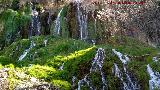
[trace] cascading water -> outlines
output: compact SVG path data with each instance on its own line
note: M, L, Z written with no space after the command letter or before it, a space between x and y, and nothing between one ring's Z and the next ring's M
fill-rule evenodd
M48 14L48 20L47 21L48 25L50 25L51 19L51 14L52 13L48 12L49 16Z
M85 84L86 83L89 87L91 90L94 90L93 86L88 76L88 74L85 76L86 77L78 81L78 90L81 90L81 86Z
M94 72L92 71L97 72L95 71L99 69L100 72L102 77L103 86L103 90L107 87L107 83L105 79L104 72L103 74L102 68L105 57L105 53L104 49L100 48L99 48L95 57L92 63L92 68L91 66L90 72Z
M46 38L44 41L44 45L47 46L47 44L48 40Z
M152 90L159 89L160 87L160 80L159 73L154 73L152 69L148 63L147 68L148 74L150 75L149 86L150 90Z
M95 72L98 70L99 70L101 74L102 80L103 85L102 90L106 90L107 86L107 82L105 78L105 76L102 70L102 68L105 56L105 52L104 49L100 48L97 50L97 52L93 61L92 60L92 65L90 69L90 73ZM84 79L79 80L78 85L78 90L81 90L81 86L86 83L90 88L91 90L95 90L92 84L90 79L89 78L88 74L84 77L86 78L82 78Z
M128 55L123 55L122 53L118 52L114 49L111 50L116 54L123 64L127 64L127 63L129 60L130 59L126 56ZM122 57L124 56L124 58Z
M39 35L40 33L40 25L39 16L37 15L39 15L37 11L36 10L35 8L33 11L32 9L32 30L34 30L33 33L34 31L35 35Z
M60 66L59 70L63 70L64 64L63 62L62 66Z
M30 50L31 49L35 46L37 45L32 41L31 42L30 47L24 51L22 55L20 56L18 61L22 61L26 56L29 52Z
M92 40L92 44L95 45L96 44L96 40Z
M61 19L61 14L63 10L63 7L58 14L55 24L54 33L56 35L60 35L60 31L61 27L60 24L61 26L61 21L60 17Z
M160 76L159 72L153 72L153 71L149 64L147 66L147 71L150 76L149 85L149 89L151 90L153 90L158 89L156 90L160 89ZM158 62L157 57L153 57L152 61L153 60L155 62L157 62L157 60Z
M114 49L111 50L116 54L123 64L123 67L124 73L121 71L120 70L118 67L119 66L115 63L114 62L114 67L113 72L115 75L116 76L122 81L123 85L123 90L140 90L140 86L138 85L137 81L133 80L133 77L132 79L128 72L126 67L128 60L129 62L129 57L128 59L127 55L123 55L122 53L118 52ZM125 76L124 78L123 76L124 74ZM125 78L125 81L124 79Z
M152 59L155 63L156 61L157 63L158 59L157 57L153 57Z
M120 70L117 64L115 62L114 64L114 69L112 71L116 77L117 77L122 81L123 85L123 89L125 90L129 90L129 88L127 84L124 80L122 74L123 74Z
M80 7L81 0L75 0L75 1L77 5L77 17L79 26L80 38L82 40L88 39L87 38L88 34L87 27L88 16L86 11L85 13L85 9Z
M32 19L31 20L31 24L29 33L29 37L32 37L34 35L40 35L41 34L40 29L41 29L41 25L39 15L39 13L33 5L31 2L31 12L32 10L31 15Z
M39 15L38 11L37 11L32 3L31 4L31 11L32 9L31 16L32 16L30 29L29 32L29 38L32 39L30 38L34 35L40 35L41 32L40 31L41 27L40 22ZM21 56L19 57L19 61L23 60L29 52L31 48L32 49L35 45L36 44L32 41L34 40L31 40L31 43L29 48L25 50Z

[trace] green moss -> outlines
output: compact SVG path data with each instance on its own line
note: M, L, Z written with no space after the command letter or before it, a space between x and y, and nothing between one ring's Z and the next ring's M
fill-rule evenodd
M110 38L107 42L109 43L106 45L112 46L110 47L114 48L123 53L131 56L139 56L147 54L156 54L158 51L156 48L152 47L147 44L133 38L129 37L124 37L117 36Z
M149 56L147 56L143 57L143 56L130 59L133 61L129 62L128 67L133 74L137 79L141 87L141 89L148 90L149 88L149 82L148 82L150 79L149 75L147 71L147 65L149 64L153 65L154 61L153 63L152 58L154 55L154 53L153 53ZM153 68L154 70L156 69L154 68Z
M147 67L145 65L150 64L154 71L156 71L160 72L160 68L157 68L160 64L159 62L156 63L152 62L152 57L157 55L157 50L147 45L143 45L143 44L137 41L135 41L129 38L125 38L119 44L119 39L115 39L115 38L110 42L106 44L94 46L91 45L82 41L70 39L66 39L58 37L46 36L48 37L42 36L34 37L33 36L31 40L25 39L13 43L8 47L7 47L2 51L1 52L0 61L2 65L7 65L4 67L13 68L9 72L9 79L11 83L11 87L13 87L14 83L18 83L22 79L15 75L13 71L15 70L18 72L25 72L30 76L46 80L44 81L52 82L54 86L56 86L63 90L70 90L71 88L72 76L76 76L78 80L82 79L86 75L88 74L90 69L92 60L94 57L96 52L95 48L101 47L105 49L106 57L104 61L103 67L102 69L106 77L108 88L111 90L115 90L120 87L121 83L119 79L112 74L112 68L115 62L116 63L117 63L120 69L123 70L122 65L123 66L121 62L118 58L112 51L113 47L114 48L118 51L122 52L124 54L129 54L130 59L131 61L129 62L127 67L129 72L132 72L140 84L143 90L148 90L148 84L149 76L147 72ZM101 76L99 72L95 72L89 74L94 86L98 89L102 88L101 80ZM30 41L33 40L36 45L36 46L32 48L25 58L21 61L17 61L19 57L23 52L24 50L29 48L30 46ZM59 70L59 68L64 62L64 66L63 70ZM87 90L89 87L84 85L82 88L83 90ZM44 40L48 39L47 46L44 45ZM11 65L13 64L8 65L12 60L14 65ZM31 64L33 65L29 67L30 63Z
M160 66L159 68L160 64L160 61L156 61L158 62L154 62L150 63L150 65L152 68L154 72L160 72Z
M108 87L109 90L115 90L120 89L121 85L121 81L116 77L111 75L109 77L109 74L106 78Z
M2 70L3 66L0 62L0 70L1 68Z
M69 36L68 27L67 26L67 22L65 18L66 14L67 14L68 6L64 6L62 12L60 16L61 16L60 19L61 24L60 22L61 26L60 24L62 32L61 33L62 35L61 36L65 38L68 38Z
M18 38L19 38L19 35L17 33L20 27L22 28L26 26L26 24L27 26L30 20L31 20L31 16L28 14L23 13L25 12L18 12L11 9L7 9L9 10L5 10L4 13L3 11L0 17L0 22L3 23L4 31L3 29L4 33L4 37L3 37L5 41L5 45L9 45Z
M71 80L72 76L77 76L79 78L83 77L85 73L88 73L89 71L90 66L88 62L91 61L95 54L95 48L93 47L91 48L89 48L85 50L80 51L80 53L75 53L71 54L72 56L67 58L67 57L65 58L69 60L64 64L64 70L66 70L66 75L68 76L67 81L68 79ZM83 69L81 68L86 67Z
M8 64L10 65L6 65L5 68L9 68L8 74L8 78L7 78L9 81L9 90L12 90L14 87L15 83L19 83L17 81L16 75L14 69L14 65L12 64Z
M64 57L68 55L68 56L72 56L67 54L72 53L78 50L84 49L90 47L90 45L81 41L69 39L56 38L52 37L48 37L47 40L48 38L47 46L44 45L44 40L46 39L42 36L40 37L33 37L33 39L32 39L36 45L37 46L33 47L27 55L22 62L18 62L22 65L33 64L33 63L36 64L36 63L42 65L43 65L48 62L45 61L48 61L52 59L56 61L59 57L56 56L62 56ZM23 53L22 51L22 53L18 55L18 57ZM24 48L23 50L25 50Z
M7 56L12 60L14 59L16 63L14 63L16 67L17 66L22 68L14 68L20 72L25 72L30 76L46 80L46 81L51 82L54 80L62 80L59 84L55 84L58 85L62 88L71 88L70 85L62 85L65 84L67 82L71 82L72 75L78 76L80 78L83 76L78 73L82 70L78 67L83 67L86 62L88 63L85 65L88 65L95 54L95 46L93 47L90 45L81 41L76 40L59 38L55 37L47 37L48 40L46 48L44 45L44 42L43 42L46 38L43 36L39 36L41 37L33 37L32 39L36 45L36 46L32 48L25 58L21 61L17 61L19 57L23 52L24 50L29 48L30 44L30 40L26 39L15 42L11 45L9 47L5 48L2 54L2 55ZM22 80L16 76L15 75L10 73L10 78L11 86L12 88L14 84ZM64 63L64 70L58 70L62 63ZM18 50L11 56L9 56L10 52L15 52L13 51ZM35 56L33 57L35 58L29 59L30 55L33 55ZM28 64L34 64L30 67L27 67L30 65ZM35 55L33 54L37 51L37 55ZM67 81L65 83L61 82L63 81ZM13 82L15 79L17 82ZM9 71L13 73L15 72ZM18 49L15 48L19 47L18 48ZM11 57L14 56L14 58ZM90 68L89 66L88 69Z
M93 86L96 87L97 90L101 89L102 83L101 74L97 72L93 72L95 73L91 73L90 76L90 77L92 81Z
M52 80L52 84L55 86L58 86L60 90L70 90L71 86L71 84L69 82L61 80Z
M45 79L47 78L49 74L56 71L54 68L46 66L34 65L33 66L29 68L27 73L32 76L35 77Z
M0 56L0 63L3 65L9 64L10 63L14 63L14 61L8 57L4 56Z
M13 43L8 47L7 47L3 50L3 54L2 55L12 60L11 64L13 61L14 63L18 60L19 56L23 53L25 49L29 48L29 46L30 44L28 39L23 39L21 40Z
M129 63L129 67L130 69L133 73L137 79L140 84L142 89L147 90L149 89L148 85L149 86L148 84L150 83L147 83L149 80L150 79L148 74L147 71L147 65L148 63L144 61L144 62L137 61L133 61Z
M112 49L115 49L120 52L128 55L131 61L129 62L127 67L129 72L132 72L133 75L137 80L140 85L142 90L148 90L149 88L148 82L150 78L147 72L147 64L151 64L151 68L152 67L154 71L159 71L159 68L157 68L159 65L159 63L153 63L152 58L152 57L157 55L158 51L158 49L152 47L139 41L132 38L126 37L112 37L114 38L109 38L111 39L106 42L108 43L103 45L99 45L96 47L101 47L105 49L106 53L106 59L105 59L103 68L105 73L107 76L108 86L111 90L115 90L119 88L117 87L120 87L120 82L117 77L112 76L112 71L113 63L117 63L118 64L120 69L124 69L122 68L122 64L116 55L113 54Z

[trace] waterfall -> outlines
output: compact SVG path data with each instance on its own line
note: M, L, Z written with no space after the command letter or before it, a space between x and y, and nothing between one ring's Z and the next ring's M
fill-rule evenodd
M124 54L124 58L123 55L123 54L119 52L118 52L114 49L111 50L116 54L123 64L128 64L126 63L130 60L129 59L126 54L125 56Z
M138 85L137 81L133 80L133 77L132 79L128 72L126 67L128 60L129 62L129 57L128 59L127 55L123 55L123 54L119 52L114 49L111 50L118 56L118 57L123 64L123 68L124 72L120 71L120 69L119 69L117 64L115 63L114 62L114 67L113 72L115 75L117 77L122 81L123 85L123 90L140 90L140 86ZM125 77L123 77L124 75ZM125 78L125 80L123 79Z
M78 90L81 90L81 86L86 83L89 87L91 90L94 90L93 86L87 74L85 77L85 78L82 79L78 81Z
M35 46L37 45L32 41L31 42L30 47L24 51L22 55L20 56L18 61L22 61L26 56L29 52L30 50L31 49Z
M63 10L63 7L58 14L55 24L54 33L56 35L60 35L61 23L61 14Z
M98 72L99 70L101 75L103 86L102 90L105 90L107 87L107 82L105 78L105 76L102 70L102 68L105 56L105 52L104 49L100 48L98 49L93 61L92 60L92 65L90 69L90 73L95 72L98 70ZM78 85L78 90L81 90L81 85L85 84L85 83L89 86L91 90L95 90L92 84L90 78L89 80L88 74L84 77L86 78L82 78L84 79L79 80Z
M92 66L90 70L90 72L94 71L95 73L97 69L98 71L98 68L100 72L102 77L103 86L103 90L107 87L107 85L104 74L102 70L103 63L105 58L105 50L101 48L100 47L97 51L97 52L93 61L92 62Z
M91 40L93 45L95 45L96 44L96 40Z
M49 10L48 15L48 20L47 21L48 25L50 25L51 19L51 12Z
M160 76L159 72L154 72L148 63L147 67L147 71L150 77L149 84L149 89L152 90L159 89L160 87ZM158 60L158 58L156 57L154 57L152 58L153 62L157 62Z
M82 40L83 40L87 39L88 33L87 29L87 25L88 17L87 12L84 13L85 9L84 11L84 8L81 8L80 5L80 0L77 0L75 1L77 5L77 17L79 26L80 38ZM81 9L82 9L82 10L81 11ZM83 11L83 12L82 13L82 11Z
M155 63L156 61L157 63L158 59L157 57L153 57L152 59Z
M45 39L44 41L44 45L47 46L48 39Z
M39 12L36 10L35 5L32 4L34 3L30 3L31 7L30 5L31 13L31 17L32 17L31 19L31 23L29 31L29 35L28 33L30 39L33 35L40 35L41 34L40 29L41 29L41 25L39 16ZM34 40L31 40L30 47L28 49L24 50L23 54L20 56L18 61L20 61L24 59L29 52L31 48L32 49L36 44L32 41Z
M123 77L122 73L123 74L120 70L117 64L115 62L114 65L114 69L112 71L116 77L117 77L122 81L123 85L123 89L126 90L130 90L130 89L126 82L124 81Z
M31 2L31 15L32 19L31 17L31 23L29 33L29 37L31 37L35 35L40 35L41 33L40 28L41 30L41 25L39 16L39 12L38 12L35 7Z
M149 64L147 66L147 71L150 76L149 85L150 90L156 90L157 89L158 90L160 87L160 75L157 71L156 73L154 72L153 71Z

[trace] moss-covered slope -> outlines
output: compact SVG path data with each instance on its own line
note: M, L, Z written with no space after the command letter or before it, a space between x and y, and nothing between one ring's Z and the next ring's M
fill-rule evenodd
M150 64L154 71L160 72L159 65L159 61L155 63L152 61L152 57L158 56L158 49L149 46L134 39L126 37L121 38L117 37L112 38L108 43L102 45L98 45L94 46L89 44L82 41L71 39L66 39L57 37L47 36L48 37L42 36L37 36L39 37L34 37L30 40L26 39L21 40L13 43L8 47L7 47L2 51L0 53L0 58L1 68L9 68L8 77L10 89L13 89L17 85L23 81L29 79L29 77L34 77L40 79L44 79L44 80L53 84L53 86L57 87L61 90L65 90L76 89L78 84L78 80L82 79L86 75L88 74L92 81L92 84L99 90L101 87L101 75L97 72L89 74L91 66L92 61L96 53L96 48L103 47L105 51L106 56L104 61L103 68L102 68L106 78L108 87L109 90L114 90L121 89L121 82L118 78L113 75L112 70L114 63L118 64L120 69L123 69L122 64L118 58L112 51L112 49L116 49L118 51L128 55L131 61L128 63L127 68L128 70L136 79L140 85L142 90L149 90L148 80L149 82L149 76L147 72L146 64ZM19 62L19 57L23 54L25 50L30 48L30 49L26 56L21 60ZM23 73L27 75L25 79L17 76L17 72L19 73ZM72 77L74 76L77 78L73 87L72 85ZM31 41L35 44L31 49L30 47ZM89 89L85 85L81 90ZM62 70L59 68L64 65Z

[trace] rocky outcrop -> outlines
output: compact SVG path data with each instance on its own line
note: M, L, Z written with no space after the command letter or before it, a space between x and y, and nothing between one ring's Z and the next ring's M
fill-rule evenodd
M41 80L33 77L30 77L23 72L21 72L21 73L14 70L13 70L15 74L18 79L18 83L14 83L14 88L13 86L14 90L53 90L58 89L58 87L54 87L53 85L49 83L44 81L45 80ZM8 87L10 87L10 81L8 80L9 76L8 72L9 70L8 68L4 68L0 70L0 90L7 90L12 89Z
M8 75L7 71L8 73L8 69L4 68L5 69L1 69L0 72L0 90L8 90L9 88L9 81L7 79Z
M33 77L32 77L28 80L20 81L20 84L19 82L17 86L16 84L15 90L54 90L54 89L53 85L49 83L42 80L41 82L40 80Z

